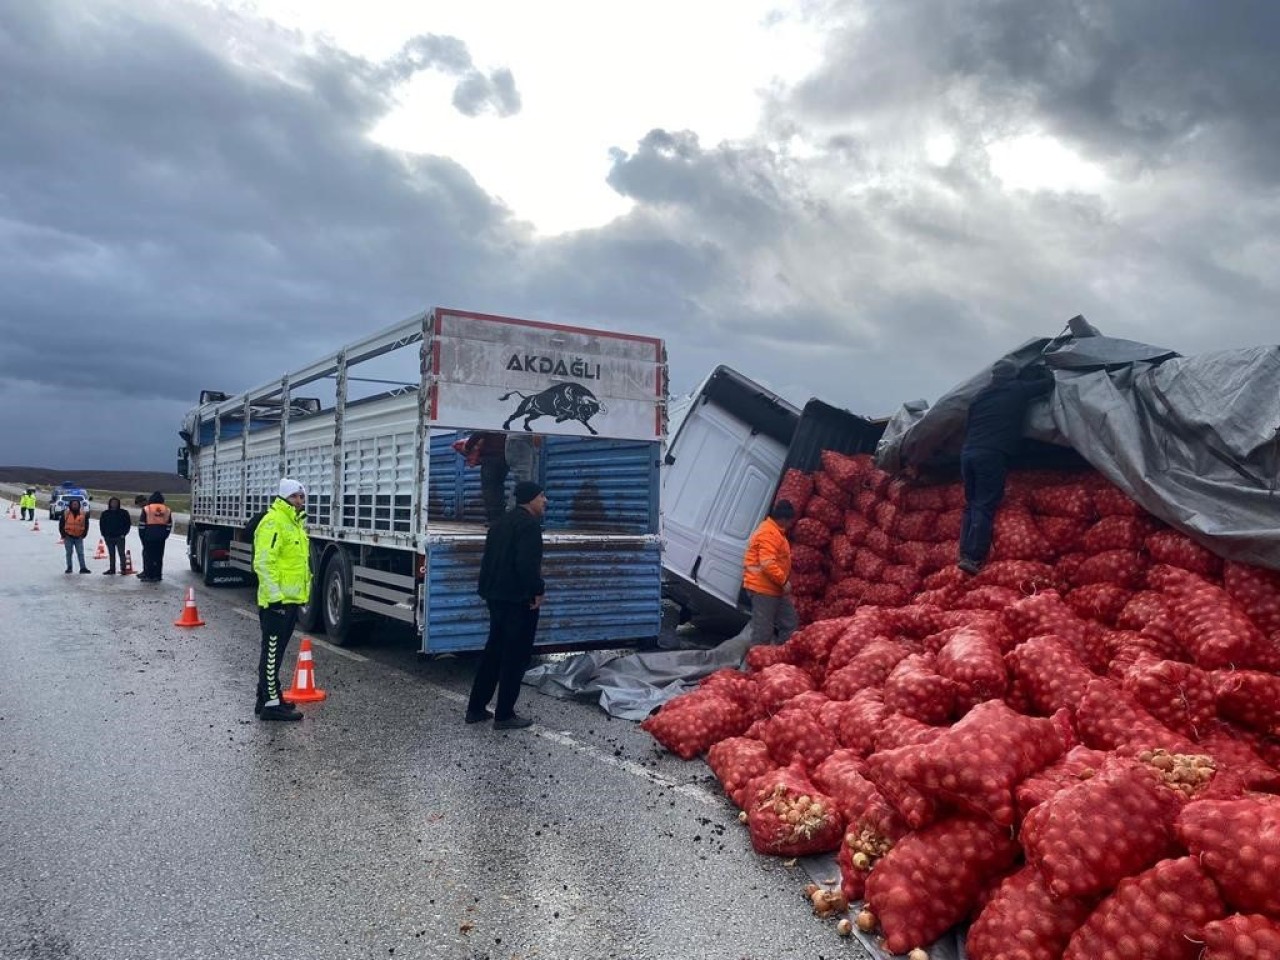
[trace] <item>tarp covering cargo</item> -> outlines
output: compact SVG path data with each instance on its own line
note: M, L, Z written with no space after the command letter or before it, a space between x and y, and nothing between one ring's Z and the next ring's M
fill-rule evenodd
M1023 367L1042 356L1056 379L1056 389L1029 409L1026 437L1071 448L1148 511L1226 558L1280 570L1280 346L1263 346L1184 357L1168 349L1095 335L1032 340L1006 356ZM945 394L932 407L920 400L904 406L888 423L877 450L877 463L885 470L896 473L906 467L936 465L959 457L969 401L990 379L990 367Z

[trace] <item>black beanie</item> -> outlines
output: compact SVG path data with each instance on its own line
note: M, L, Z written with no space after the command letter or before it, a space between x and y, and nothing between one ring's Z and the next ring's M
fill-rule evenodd
M528 503L534 499L543 492L543 488L538 483L531 481L520 481L515 484L514 491L514 497L516 504L521 505Z

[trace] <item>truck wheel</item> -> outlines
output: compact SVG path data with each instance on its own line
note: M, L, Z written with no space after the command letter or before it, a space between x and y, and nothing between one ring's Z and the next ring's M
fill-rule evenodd
M340 646L351 645L357 639L354 612L351 605L352 593L352 579L350 558L341 550L336 550L332 556L324 572L321 603L324 626L330 640Z
M312 570L317 572L312 581L312 588L307 602L299 607L298 616L298 626L301 631L312 633L324 631L325 627L323 612L323 578L326 572L321 569L320 562L321 558L317 555L317 551L313 549L311 558Z
M199 538L199 560L202 573L202 582L207 586L214 587L214 569L211 555L214 548L209 535L204 535ZM195 562L193 559L193 568Z
M202 563L207 572L207 545L204 537L197 535L188 545L188 553L190 569L194 572L202 572Z

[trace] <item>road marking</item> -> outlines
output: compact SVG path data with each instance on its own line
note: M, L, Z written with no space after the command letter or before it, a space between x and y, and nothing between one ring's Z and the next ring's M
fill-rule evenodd
M536 723L527 729L533 735L659 786L669 789L681 795L720 810L724 809L723 798L697 785L679 782L654 771L636 762L622 759L580 741L564 731L554 731ZM429 688L444 699L466 706L468 697L449 688L427 680L418 679L422 685ZM357 661L366 662L370 659L312 637L312 642L324 647L334 653ZM257 620L257 614L238 608L233 608L237 614L247 618Z
M318 645L335 654L357 662L368 662L369 658L347 650L315 637L310 637L313 645ZM235 613L247 619L258 620L257 612L251 612L238 607L232 607Z
M615 768L723 811L724 803L721 797L693 784L681 783L654 771L636 762L622 759L579 741L566 731L554 731L536 723L526 729L534 735ZM422 684L448 700L463 705L468 703L468 697L451 689L422 679Z

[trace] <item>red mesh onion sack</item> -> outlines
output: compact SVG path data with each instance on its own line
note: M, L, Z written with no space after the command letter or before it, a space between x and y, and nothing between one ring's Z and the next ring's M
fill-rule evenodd
M791 635L785 644L794 654L793 662L800 666L819 663L825 664L835 643L851 623L851 618L830 618L815 622L800 629Z
M1144 590L1133 594L1117 618L1115 625L1122 629L1138 631L1157 618L1169 616L1172 608L1168 599L1160 591Z
M851 570L853 560L856 554L857 546L844 532L837 532L832 537L827 549L831 564L835 568L842 571L847 571Z
M1085 533L1080 542L1080 549L1086 552L1095 554L1111 550L1127 550L1134 551L1142 549L1146 539L1156 528L1156 521L1146 517L1111 516L1102 518Z
M884 702L888 709L933 725L945 724L953 716L957 685L936 672L931 658L916 654L906 658L896 665L884 683Z
M1200 960L1257 960L1280 957L1280 923L1270 918L1255 914L1237 914L1207 924L1201 934L1206 949L1200 956Z
M1203 577L1216 578L1222 574L1222 559L1181 533L1171 530L1164 530L1151 534L1146 540L1144 546L1151 559L1151 564L1164 564L1182 569Z
M1226 910L1213 883L1192 856L1163 861L1142 874L1122 880L1114 893L1103 902L1071 939L1062 960L1137 960L1142 957L1157 960L1197 960L1201 949L1199 935L1205 924L1223 917Z
M1028 640L1006 655L1006 660L1020 690L1036 713L1050 715L1063 708L1075 710L1083 699L1089 687L1097 678L1085 665L1071 646L1054 635L1042 635Z
M913 484L908 486L904 492L902 503L907 510L918 511L938 512L948 509L947 492L946 487L942 485L925 485Z
M851 544L855 546L861 545L872 528L871 522L854 508L846 511L842 528L842 532L847 536Z
M872 583L861 598L863 603L879 606L894 607L904 605L910 601L911 596L907 588L896 584L886 583Z
M999 644L988 632L976 627L961 627L956 629L937 654L935 668L940 675L953 681L956 689L956 710L964 714L981 702L1003 698L1008 686L1008 671Z
M864 517L868 522L868 531L875 526L872 521L874 508L881 500L873 490L864 489L855 496L852 509Z
M945 733L945 728L926 724L912 717L898 713L890 713L883 718L882 724L876 735L875 749L880 752L906 746L932 742Z
M791 767L769 772L755 779L747 789L747 822L754 850L761 854L790 857L814 855L836 851L843 835L843 821L831 798L821 794L799 767Z
M867 759L863 775L876 786L880 794L912 829L920 829L935 821L939 813L939 806L932 798L902 778L896 771L898 766L907 762L907 754L916 748L908 746L877 752Z
M1280 868L1280 798L1263 794L1255 794L1240 800L1203 800L1188 804L1178 817L1175 828L1178 837L1214 880L1228 904L1237 911L1280 917L1280 885L1277 881L1277 872Z
M938 522L938 512L930 510L906 510L899 513L896 530L899 537L905 540L925 541L931 538Z
M930 743L889 752L883 761L894 775L939 802L987 815L996 823L1009 827L1014 821L1013 788L1026 777L1048 766L1063 754L1065 747L1060 726L1054 720L1028 717L1017 714L1001 701L990 701L975 706L961 721Z
M816 494L809 500L803 516L819 521L833 531L843 529L844 509L824 498Z
M1223 589L1194 574L1172 566L1162 566L1152 570L1153 585L1170 598L1176 636L1180 645L1192 654L1197 664L1207 670L1229 669L1275 668L1274 648L1250 618Z
M1083 924L1095 906L1093 899L1059 898L1052 896L1038 871L1028 865L1006 878L970 928L966 941L967 954L974 960L1059 960L1071 937Z
M1062 485L1042 487L1031 491L1030 503L1036 513L1045 517L1091 520L1097 516L1090 492L1081 484L1074 483Z
M1016 787L1014 795L1019 815L1023 820L1031 810L1063 790L1076 785L1095 776L1102 768L1110 754L1078 744L1052 765L1026 779Z
M1009 831L982 818L954 817L899 840L892 850L878 863L866 882L866 899L884 931L886 949L896 954L930 944L970 913L987 879L1007 869L1018 855L1018 848Z
M1280 632L1280 572L1227 560L1224 570L1223 584L1227 592L1263 632L1270 635Z
M937 524L931 536L924 538L936 543L944 543L958 540L963 529L963 509L958 510L947 510L938 515Z
M795 543L791 548L793 571L802 573L821 572L826 569L826 563L825 554L820 550L804 544Z
M1056 575L1053 567L1049 564L1033 560L1001 560L986 564L970 582L975 586L998 586L1005 587L1018 591L1020 595L1030 595L1040 590L1053 588L1056 582Z
M1082 618L1113 626L1133 595L1133 591L1117 584L1107 583L1092 583L1072 590L1066 595L1065 600L1075 613Z
M997 511L993 529L990 559L994 561L1007 560L1048 560L1055 554L1036 526L1029 511L1022 507L1005 505Z
M1041 515L1034 518L1037 528L1048 544L1054 555L1058 556L1079 551L1082 539L1090 525L1090 521L1081 519Z
M1003 611L1004 621L1017 640L1024 640L1044 634L1054 634L1073 646L1077 646L1086 629L1086 624L1062 599L1056 591L1046 590L1033 595L1023 598Z
M1021 600L1023 596L1019 591L1007 587L995 586L978 586L965 592L953 601L953 608L996 611L1002 611Z
M817 787L836 802L837 808L848 823L861 814L878 793L873 783L863 775L864 765L860 756L855 750L840 749L835 751L812 771L811 778Z
M1072 577L1072 584L1077 587L1095 583L1108 583L1130 590L1140 589L1144 584L1147 564L1146 559L1142 553L1136 550L1108 550L1088 557L1078 566Z
M832 700L849 699L865 688L882 686L897 665L911 654L908 648L894 641L881 637L871 641L845 665L829 675L823 685L823 690Z
M697 689L716 693L729 699L736 703L754 719L758 718L759 712L758 694L755 677L731 668L727 668L716 671L702 680Z
M812 476L792 467L786 471L780 483L775 499L775 503L785 500L790 502L795 510L797 516L803 515L808 502L812 495L814 482Z
M883 703L882 691L877 687L870 687L859 691L847 702L837 734L837 739L843 747L855 750L864 757L872 753L876 746L876 738L889 712Z
M1122 686L1144 709L1165 726L1195 739L1207 731L1216 713L1214 685L1210 674L1190 664L1143 655L1127 671Z
M873 521L878 528L891 537L895 535L896 531L899 508L894 504L886 501L882 501L874 507L872 514Z
M707 751L707 762L728 797L740 808L745 805L746 789L752 780L777 768L765 745L757 740L741 737L731 737L716 743Z
M805 517L795 521L792 529L791 536L793 543L807 546L820 550L826 549L831 539L832 532L824 523L816 519Z
M870 582L876 581L887 564L886 560L872 550L864 546L860 548L855 552L850 571L857 577Z
M777 663L761 670L756 676L759 708L765 713L771 714L776 712L785 701L798 694L815 688L814 682L808 673L795 665L787 663Z
M851 455L829 450L823 450L820 455L822 471L848 490L856 490L862 487L862 479L874 466L872 458L868 454Z
M1241 787L1272 792L1280 791L1280 772L1268 764L1257 750L1257 741L1250 737L1248 733L1221 721L1214 721L1198 740L1197 753L1211 755L1219 771L1237 779ZM1215 794L1216 799L1235 799L1219 789Z
M1142 516L1147 513L1141 506L1124 492L1103 478L1097 476L1089 485L1091 499L1098 514L1102 516Z
M1149 769L1139 763L1116 758L1108 761L1097 775L1057 793L1028 812L1022 826L1021 840L1029 863L1036 865L1053 895L1080 897L1103 893L1115 887L1123 878L1136 874L1169 855L1173 838L1173 825L1180 808L1178 799Z
M808 710L792 708L783 710L766 722L760 731L759 738L768 748L771 755L779 765L785 766L798 763L811 770L820 764L838 747L831 731L824 727L817 716Z
M1215 694L1216 712L1224 719L1263 733L1280 732L1280 676L1260 671L1224 670L1211 673Z
M828 675L844 666L873 639L885 637L892 632L886 612L870 607L865 607L858 610L832 649L828 661Z
M824 601L831 605L843 600L851 600L860 601L872 584L864 579L853 575L842 577L836 581L829 584L824 594Z
M789 663L790 652L782 646L777 645L761 644L748 649L745 660L748 669L757 676L774 665Z
M854 492L840 485L836 480L824 473L819 473L814 476L814 493L829 501L837 506L842 510L846 509L852 502Z
M1195 754L1195 745L1190 740L1160 723L1117 684L1107 680L1099 679L1090 683L1076 710L1075 727L1082 741L1087 745L1098 749L1111 750L1121 749L1130 753L1162 748L1171 753Z
M818 571L802 572L793 570L791 581L793 596L793 601L800 597L821 597L828 585L828 578L824 572ZM808 620L802 622L811 622L812 618Z
M669 701L654 715L642 722L641 726L669 751L686 760L691 759L721 740L739 735L749 727L752 721L751 716L733 701L716 693L696 690Z

